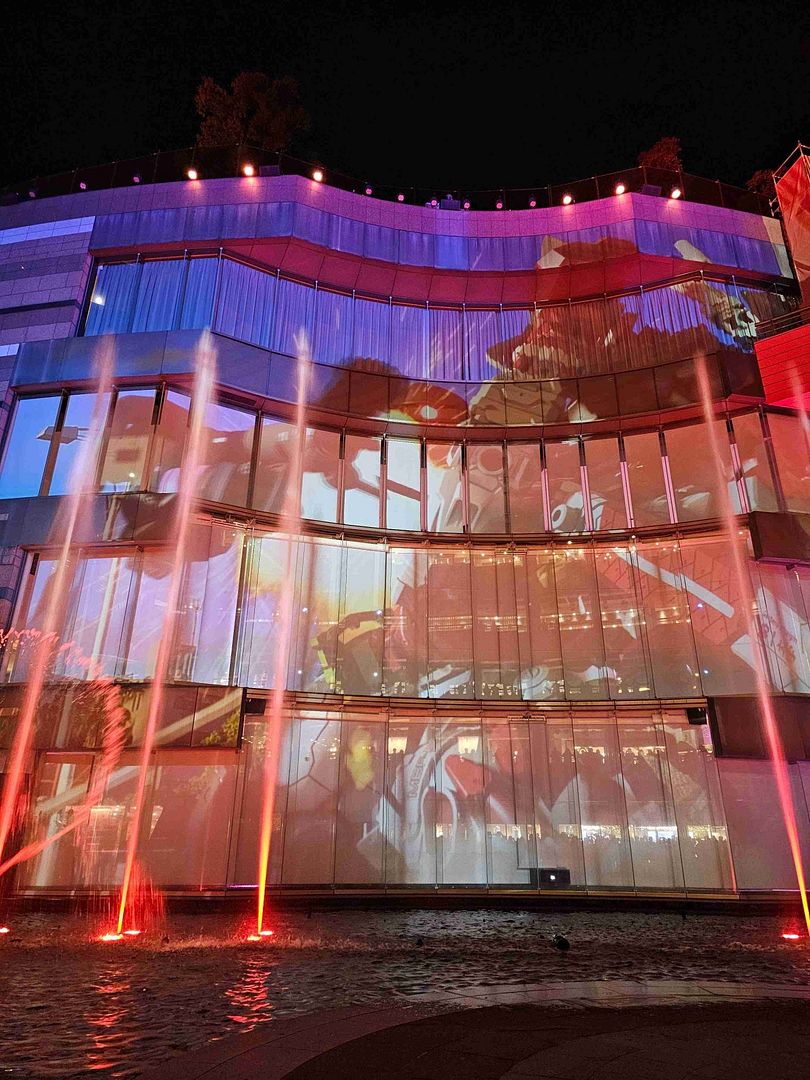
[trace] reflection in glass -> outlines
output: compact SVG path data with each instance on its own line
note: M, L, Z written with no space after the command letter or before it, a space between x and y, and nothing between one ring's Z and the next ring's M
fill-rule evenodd
M38 496L56 422L60 399L59 394L51 396L22 398L17 401L10 434L7 439L0 477L0 498L14 498Z

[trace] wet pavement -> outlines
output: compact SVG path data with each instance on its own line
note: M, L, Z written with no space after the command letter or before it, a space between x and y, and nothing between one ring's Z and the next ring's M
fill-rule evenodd
M355 911L285 912L272 916L275 935L269 943L246 944L250 925L224 915L172 916L164 928L138 939L102 944L97 939L101 927L85 919L30 914L17 916L0 945L0 1074L14 1078L77 1077L93 1072L104 1077L128 1077L216 1040L274 1021L344 1007L413 1005L458 1008L458 993L490 999L499 989L523 985L552 987L587 980L642 987L652 981L748 983L785 988L810 987L810 945L782 940L781 933L795 925L788 919L769 916L738 918L734 916L581 912L556 914L525 911ZM572 945L565 954L552 948L551 937L561 931Z

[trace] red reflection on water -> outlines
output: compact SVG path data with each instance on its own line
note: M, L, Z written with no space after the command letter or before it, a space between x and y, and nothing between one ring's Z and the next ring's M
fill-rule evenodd
M11 929L7 926L0 926L0 934L9 934Z
M235 1011L228 1016L229 1020L240 1025L251 1027L271 1016L273 1008L267 984L269 970L267 960L258 958L260 954L251 954L247 959L241 976L236 984L225 992Z
M91 1009L85 1014L90 1040L87 1052L86 1072L94 1072L108 1070L120 1064L122 1053L121 1045L129 1039L125 1029L125 1022L131 1010L129 996L131 984L117 968L94 987L99 999L90 998Z

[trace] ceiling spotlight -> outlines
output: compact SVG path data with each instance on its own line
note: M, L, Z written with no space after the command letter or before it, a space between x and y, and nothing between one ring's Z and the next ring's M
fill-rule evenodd
M405 198L405 195L401 192L397 194L397 201L400 202L404 202Z
M622 181L616 184L614 191L615 194L618 195L625 193L626 187Z
M572 204L574 200L572 195L568 193L563 195L562 200L562 205L568 205Z
M499 210L503 209L503 201L499 198L496 202L496 209Z
M536 208L537 204L536 198L533 195L530 199L528 204L531 209Z
M315 168L312 173L312 178L315 182L319 183L323 181L324 177L323 171L319 168Z
M464 210L468 210L472 207L469 200L464 200L463 204L463 208Z
M367 196L371 196L373 194L373 190L371 186L367 185L365 188L365 193Z
M198 179L198 171L192 167L187 170L186 174L188 179L193 181Z
M242 169L244 176L249 177L253 177L255 174L255 168L251 163L246 163Z
M132 177L132 181L134 184L138 184L141 182L141 178L140 174L134 174Z
M80 181L79 186L80 191L84 191L87 189L87 185L85 181Z
M681 197L682 193L681 189L678 187L674 187L670 194L670 198L674 199L678 199Z

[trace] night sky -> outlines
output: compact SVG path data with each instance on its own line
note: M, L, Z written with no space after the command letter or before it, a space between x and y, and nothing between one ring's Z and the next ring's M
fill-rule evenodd
M214 7L182 1L36 3L5 5L1 34L0 183L191 144L196 136L193 90L205 73L227 83L241 69L296 76L313 125L293 149L301 156L374 182L452 189L531 185L566 181L634 165L638 153L666 134L681 137L686 171L742 185L756 168L777 166L799 139L810 142L810 4L795 2L621 3L480 2L413 5L389 3L223 2Z

